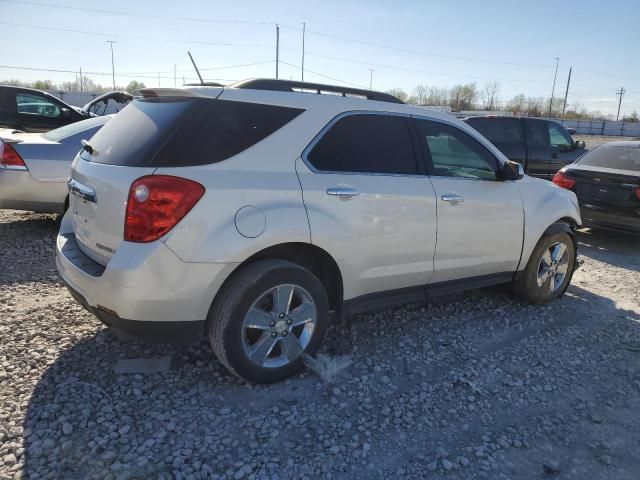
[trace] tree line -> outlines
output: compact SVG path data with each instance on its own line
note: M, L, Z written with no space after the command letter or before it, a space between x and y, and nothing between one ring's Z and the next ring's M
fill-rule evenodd
M101 94L109 92L113 90L112 86L105 86L96 83L91 79L83 75L75 80L64 82L57 84L49 80L22 81L15 79L0 81L0 84L5 85L16 86L41 90L51 91L78 92L86 92L94 94ZM129 83L126 87L116 86L116 90L121 91L126 91L130 93L145 88L145 84L134 80Z
M531 97L521 93L508 100L499 100L500 86L498 82L489 82L480 87L475 83L459 84L449 88L430 86L419 84L409 93L400 88L391 89L387 93L395 96L404 102L410 104L424 106L439 106L450 107L453 112L478 110L507 112L516 115L523 115L535 117L542 117L551 116L557 118L562 117L564 97L554 97L552 103L550 97ZM567 104L564 114L564 119L578 119L611 120L612 116L597 110L589 110L578 102ZM624 116L623 121L628 122L640 122L640 116L635 109L631 114ZM551 111L549 115L549 108L551 102Z

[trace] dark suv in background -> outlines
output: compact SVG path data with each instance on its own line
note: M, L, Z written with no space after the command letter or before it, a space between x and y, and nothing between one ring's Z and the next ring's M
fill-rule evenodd
M559 123L551 120L511 116L473 116L463 120L474 128L495 145L508 158L523 165L527 174L540 178L551 179L556 172L565 166L573 162L587 151L583 141L574 141L566 128Z

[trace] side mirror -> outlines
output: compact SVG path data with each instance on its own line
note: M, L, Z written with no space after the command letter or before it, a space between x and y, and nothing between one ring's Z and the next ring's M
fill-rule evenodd
M518 180L524 177L525 174L523 166L519 163L508 160L508 161L503 164L501 169L499 173L499 178L503 180Z
M574 140L574 148L577 149L582 149L586 148L586 145L584 141L580 140L576 140L575 142Z
M70 110L66 108L62 108L61 113L62 118L66 120L70 119L71 118L71 114Z

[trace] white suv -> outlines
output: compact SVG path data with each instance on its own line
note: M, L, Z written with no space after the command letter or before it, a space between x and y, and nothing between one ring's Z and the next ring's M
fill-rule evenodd
M147 90L97 133L74 160L70 181L70 206L62 222L57 242L57 268L75 298L107 325L141 337L180 341L208 338L217 357L233 373L252 382L275 382L300 369L302 352L313 354L325 333L331 309L341 315L432 295L508 282L531 303L542 303L562 295L568 285L577 261L573 231L581 222L576 195L547 181L532 179L471 127L447 114L406 105L387 94L306 83L251 79L225 88L201 87Z

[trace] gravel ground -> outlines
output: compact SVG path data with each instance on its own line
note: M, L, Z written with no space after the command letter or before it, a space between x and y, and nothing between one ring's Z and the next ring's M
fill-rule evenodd
M349 324L333 327L326 342L325 380L310 370L276 386L248 386L228 374L204 344L184 348L121 340L73 301L57 277L54 260L55 217L0 209L0 479L161 479L326 478L349 479L389 478L510 479L515 478L638 479L640 463L640 239L606 232L580 232L580 252L586 260L565 297L545 307L533 307L515 300L501 287L443 297L354 317ZM149 373L121 373L125 359L162 359L151 365L129 365L162 370Z
M640 140L640 137L634 137L612 136L590 135L575 135L572 137L576 140L581 140L585 141L586 147L590 149L596 146L601 144L615 141L619 141Z

